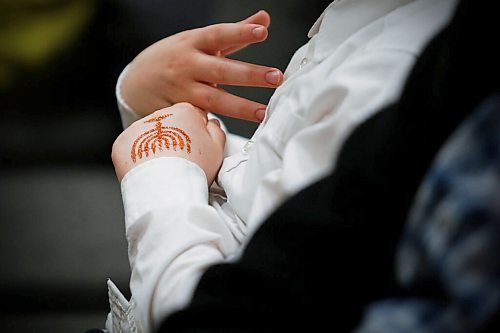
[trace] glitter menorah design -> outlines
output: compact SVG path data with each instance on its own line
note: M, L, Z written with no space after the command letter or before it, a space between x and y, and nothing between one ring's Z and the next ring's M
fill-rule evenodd
M154 129L147 131L139 136L133 143L131 151L131 157L134 164L137 160L137 156L140 160L143 156L148 157L150 153L155 154L157 150L162 151L164 147L167 150L171 149L176 150L178 146L183 151L185 147L188 154L191 154L191 140L188 134L183 130L179 128L171 126L163 126L160 121L173 115L171 114L165 114L146 121L144 123L151 123L156 122Z

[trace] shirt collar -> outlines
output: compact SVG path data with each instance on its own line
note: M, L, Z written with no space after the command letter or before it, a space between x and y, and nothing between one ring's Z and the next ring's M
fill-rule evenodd
M310 38L311 38L316 34L319 32L320 26L326 13L333 4L335 2L333 2L329 4L329 5L318 18L313 25L309 31L307 36Z
M323 57L332 50L361 28L386 15L390 12L406 4L417 0L336 0L329 5L313 25L308 34L308 38L321 37L321 41L317 44L318 48L315 52L319 52L318 56Z

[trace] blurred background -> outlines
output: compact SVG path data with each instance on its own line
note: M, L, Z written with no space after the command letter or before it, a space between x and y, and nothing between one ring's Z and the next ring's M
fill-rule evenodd
M121 129L114 93L115 82L122 69L140 51L157 40L180 31L213 23L238 21L263 8L272 15L269 41L237 53L234 58L277 67L284 70L294 51L307 40L307 31L330 1L273 0L269 1L192 0L188 1L144 0L0 0L0 236L0 260L2 267L0 278L0 330L8 332L83 332L88 328L102 327L108 310L106 280L111 277L124 292L128 293L129 270L119 185L115 177L110 158L111 145ZM273 90L250 88L227 88L232 92L266 104ZM257 125L236 120L224 119L231 131L249 137Z

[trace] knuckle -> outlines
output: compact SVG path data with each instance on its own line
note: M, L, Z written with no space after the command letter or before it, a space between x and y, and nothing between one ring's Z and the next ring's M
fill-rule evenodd
M191 103L183 101L183 102L178 103L177 105L181 108L183 108L189 110L194 109L194 107Z
M220 83L226 82L227 76L227 65L225 62L221 62L214 66L214 74L217 79L219 82Z
M186 42L192 39L193 37L199 29L191 29L193 30L189 30L183 31L174 35L177 39L177 42Z
M210 32L207 36L208 41L210 44L214 43L220 39L222 38L223 32L222 26L219 24L215 24L217 25L212 25L210 28Z
M259 82L263 81L263 73L259 70L255 68L246 68L245 72L244 70L245 79L250 82Z
M251 30L247 27L243 25L239 25L241 26L238 26L238 39L242 41L251 39L252 35L252 34Z
M207 62L203 54L199 53L194 53L189 59L189 67L186 69L190 69L193 71L201 71L205 68L208 67Z
M216 108L218 100L217 95L217 94L212 91L207 91L205 94L204 99L209 109L213 109Z
M153 112L147 117L143 119L143 123L144 121L148 121L155 118L156 117L160 116L163 112L162 113L163 109L157 109Z
M202 28L194 28L196 29L186 30L178 33L173 36L173 38L175 38L176 43L184 46L188 45L192 45L198 39L201 34Z
M214 111L215 109L217 97L216 96L216 91L215 91L211 89L207 89L200 87L195 90L192 95L194 104L204 110Z

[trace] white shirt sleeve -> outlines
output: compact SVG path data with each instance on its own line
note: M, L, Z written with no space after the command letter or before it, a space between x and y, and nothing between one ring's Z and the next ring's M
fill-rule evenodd
M125 129L129 127L133 123L141 118L126 102L121 93L121 86L124 78L127 73L128 67L127 65L119 76L115 89L115 92L117 100L118 110L119 110L123 128Z
M144 163L131 170L124 178L121 185L125 212L126 232L129 245L129 258L132 272L130 283L132 299L128 302L111 280L108 281L108 293L111 310L107 317L106 328L109 333L134 332L150 332L169 314L186 305L191 297L199 278L207 266L223 260L236 251L241 239L241 225L223 195L214 194L209 197L206 175L197 165L181 158L159 158ZM128 65L120 74L116 87L116 96L123 127L127 128L134 122L141 118L126 102L121 93L121 84L128 69ZM241 149L246 140L228 132L222 121L213 114L209 113L209 118L216 118L221 121L221 127L227 134L225 157Z
M131 170L122 180L122 194L125 208L126 234L129 246L128 253L132 272L130 284L132 299L125 307L132 306L131 310L127 308L124 313L132 311L128 316L129 326L135 326L138 332L152 332L165 316L187 304L201 275L207 266L223 260L234 251L239 244L223 220L212 206L208 205L208 192L206 176L197 165L182 158L164 157L146 162ZM123 315L118 315L114 320L119 321Z

